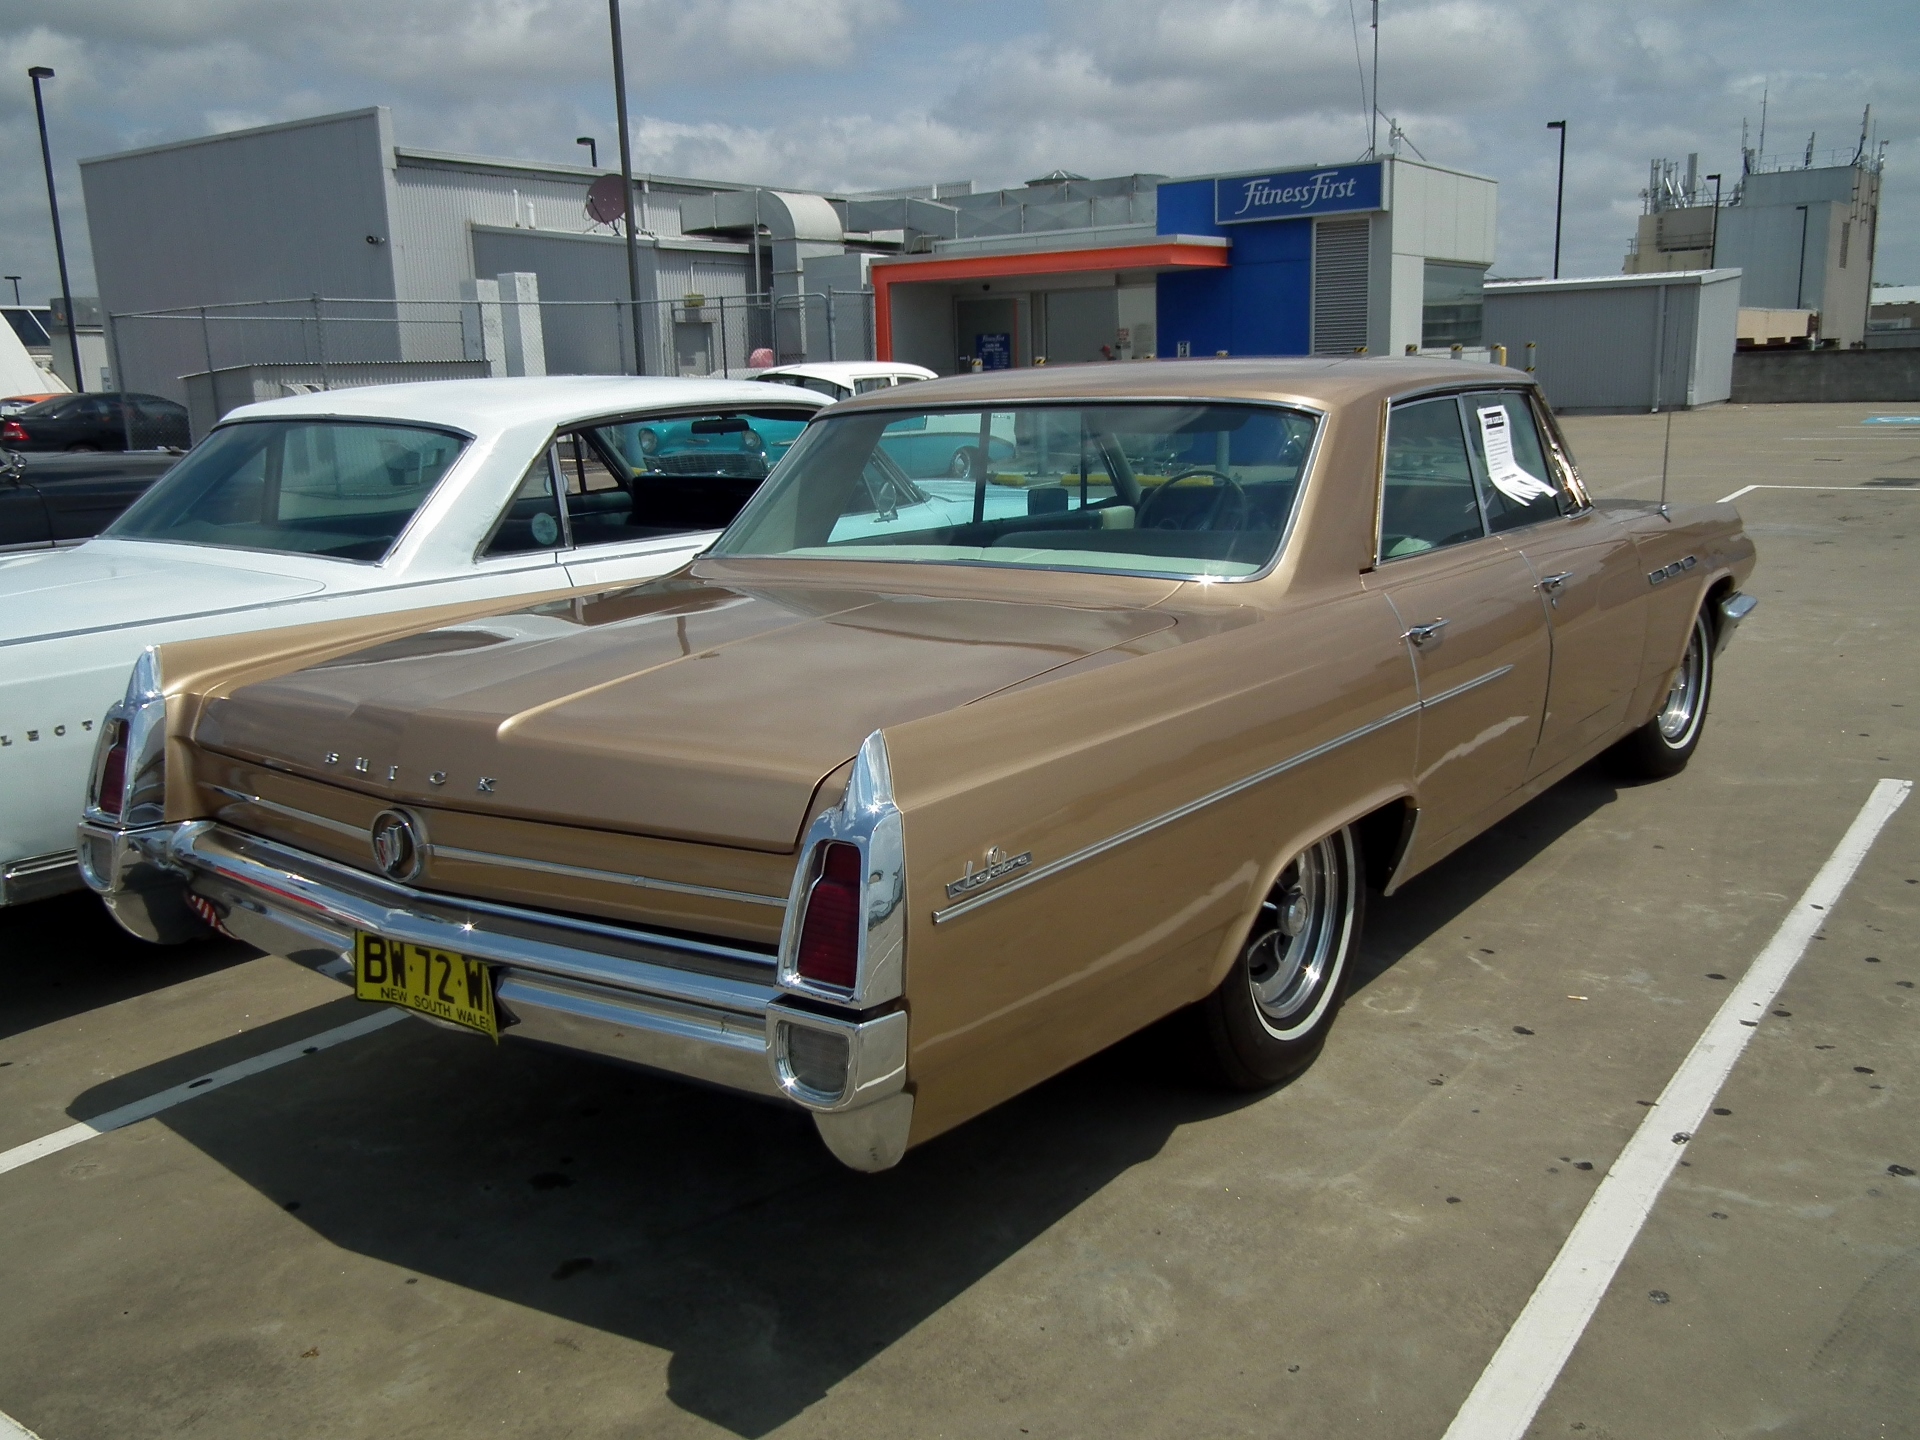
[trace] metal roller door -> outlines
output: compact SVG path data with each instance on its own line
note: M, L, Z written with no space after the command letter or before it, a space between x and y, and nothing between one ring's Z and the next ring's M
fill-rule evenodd
M1370 220L1366 218L1317 221L1314 232L1312 296L1312 353L1323 355L1351 354L1368 344L1368 297Z

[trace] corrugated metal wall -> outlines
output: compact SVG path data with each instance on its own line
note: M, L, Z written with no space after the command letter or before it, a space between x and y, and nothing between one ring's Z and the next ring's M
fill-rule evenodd
M80 167L102 307L112 313L325 294L388 299L396 295L384 158L389 141L385 111L368 110L92 160ZM231 364L276 346L292 358L306 358L314 340L295 308L279 319L216 318L204 329L193 319L143 321L116 326L125 387L185 400L182 374ZM340 336L341 359L373 360L398 358L393 330L369 325Z
M1731 369L1733 314L1725 299L1739 283L1731 278L1711 283L1703 306L1701 284L1694 280L1660 283L1648 276L1645 283L1563 288L1492 285L1485 291L1484 332L1486 343L1506 345L1510 364L1526 365L1526 343L1534 341L1537 372L1548 399L1558 409L1577 411L1643 411L1725 401Z
M1312 352L1324 355L1352 354L1368 344L1370 254L1370 220L1364 216L1358 219L1320 220L1314 224L1312 274Z

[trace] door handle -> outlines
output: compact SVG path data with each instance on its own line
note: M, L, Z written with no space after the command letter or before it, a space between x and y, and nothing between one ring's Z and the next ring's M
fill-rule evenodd
M1563 588L1567 582L1573 578L1573 572L1558 572L1544 577L1538 582L1538 588L1550 595L1555 594Z
M1409 641L1417 648L1423 647L1440 638L1441 633L1450 622L1443 618L1435 621L1412 626L1404 633L1402 638Z

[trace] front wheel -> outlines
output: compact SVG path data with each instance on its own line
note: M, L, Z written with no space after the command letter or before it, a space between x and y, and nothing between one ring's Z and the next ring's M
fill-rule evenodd
M1655 779L1669 777L1684 769L1701 740L1714 676L1713 638L1705 609L1696 616L1687 649L1660 710L1647 723L1615 745L1608 758L1616 772L1630 778Z
M1263 1089L1303 1071L1317 1055L1338 1011L1363 920L1364 882L1358 843L1352 827L1345 827L1303 850L1282 869L1265 899L1237 959L1218 989L1194 1008L1198 1058L1210 1078L1236 1089Z

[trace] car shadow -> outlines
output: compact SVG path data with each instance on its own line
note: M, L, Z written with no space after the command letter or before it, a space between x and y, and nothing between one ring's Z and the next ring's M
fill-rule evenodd
M161 1122L331 1243L423 1279L476 1292L667 1351L668 1397L679 1407L741 1436L761 1436L791 1419L1126 1171L1156 1156L1176 1129L1258 1101L1169 1083L1153 1071L1144 1041L1125 1042L918 1150L895 1171L865 1176L838 1166L800 1113L526 1045L501 1047L410 1022L165 1111ZM127 1075L77 1100L70 1113L83 1118L144 1088ZM176 1056L169 1077L195 1068Z
M138 939L121 929L96 896L89 893L73 893L0 910L0 981L4 981L5 1002L0 1002L0 1039L224 969L257 956L258 952L233 940L215 939L176 946L157 946Z
M1153 1027L913 1152L898 1169L874 1176L848 1172L828 1157L804 1115L569 1055L484 1042L410 1023L258 1076L161 1114L160 1121L333 1244L398 1268L406 1277L461 1287L667 1351L668 1397L681 1408L741 1436L759 1437L785 1423L1131 1168L1155 1158L1178 1128L1220 1117L1265 1097L1203 1089L1170 1064L1168 1026ZM1375 910L1360 983L1365 985L1614 795L1602 778L1580 774L1537 800ZM71 1107L77 1119L232 1056L214 1046L99 1086Z
M1403 956L1433 935L1451 927L1454 920L1560 838L1619 797L1619 786L1601 763L1595 761L1578 770L1414 878L1391 897L1370 896L1365 928L1349 990L1358 992L1393 968Z

